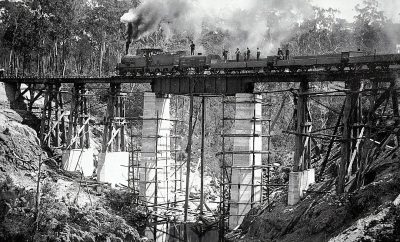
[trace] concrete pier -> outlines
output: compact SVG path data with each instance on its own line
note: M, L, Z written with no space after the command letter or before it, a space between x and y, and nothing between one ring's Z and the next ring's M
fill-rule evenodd
M296 172L291 172L289 175L288 201L288 205L292 206L295 205L304 197L305 193L311 184L315 183L315 170L313 169L309 169L307 170Z
M129 156L129 152L110 152L106 153L100 153L99 158L97 171L97 177L99 181L111 183L112 187L120 186L121 185L128 186L128 176Z
M262 115L261 95L247 94L236 94L236 105L235 122L234 127L235 131L233 149L232 174L231 199L229 223L230 228L234 228L242 222L245 215L248 213L255 203L260 201L261 168L259 167L262 163L261 159L262 141L262 123L261 119Z
M141 198L150 203L164 203L168 202L167 188L168 170L171 161L170 152L170 130L171 126L170 117L170 101L169 97L158 97L153 93L144 93L144 100L143 121L142 138L142 151L140 165L140 192Z
M14 102L16 98L17 89L15 84L12 84L0 82L0 105L6 106L10 106L12 102Z
M95 149L73 149L69 150L64 150L62 156L62 165L64 170L69 171L80 171L82 172L84 176L92 176L95 168L93 160L94 150Z
M156 204L161 204L166 208L168 203L174 200L174 195L171 188L173 184L172 177L174 176L171 169L172 160L170 156L170 131L171 127L170 114L170 98L167 96L157 96L153 93L144 93L143 125L142 132L142 146L141 157L139 165L139 191L140 199L148 204L155 211L163 209ZM167 241L166 234L160 231L167 232L167 224L155 225L155 228L149 228L146 232L147 236L157 241Z

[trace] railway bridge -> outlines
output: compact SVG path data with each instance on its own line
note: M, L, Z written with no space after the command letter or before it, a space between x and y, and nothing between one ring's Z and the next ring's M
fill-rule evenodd
M207 98L223 97L222 124L232 127L221 134L223 147L218 155L221 161L221 198L218 204L220 222L218 227L222 238L227 228L235 228L241 223L245 215L256 205L269 200L270 188L279 185L270 183L269 176L274 162L270 156L274 151L270 149L271 136L270 123L272 117L266 117L263 110L272 108L266 97L274 92L290 92L295 95L295 129L287 132L294 136L295 142L292 170L289 175L288 204L293 206L303 197L309 185L315 181L316 174L311 165L312 156L311 145L317 139L328 140L329 144L323 158L322 166L326 165L334 143L340 143L341 153L337 183L337 192L344 192L351 184L354 172L363 156L360 152L363 141L371 139L377 131L369 129L372 115L382 115L389 102L392 111L383 115L393 116L397 121L400 116L397 97L400 68L391 65L390 69L326 71L252 73L127 76L93 77L0 77L0 101L12 103L24 97L30 111L34 110L36 102L41 101L41 123L39 135L42 146L63 147L63 168L70 171L79 170L89 177L94 169L90 128L95 122L89 112L91 89L101 86L108 88L107 109L104 119L99 122L103 127L103 139L97 167L97 179L102 182L130 187L138 193L141 200L154 214L154 229L151 234L160 241L172 231L165 224L168 218L163 211L180 211L183 215L182 222L199 213L204 216L211 213L204 199L203 188L198 202L200 210L190 209L189 189L191 152L193 101L194 97L202 97L203 108L202 123L204 144L205 109ZM329 129L330 135L314 129L309 102L313 99L332 97L343 102L343 107L339 114L336 126ZM190 97L187 161L177 160L178 145L176 131L178 119L170 115L171 95L178 96L185 95ZM141 94L144 100L142 117L128 117L125 107L131 103L122 85L127 83L147 85L147 90ZM296 87L289 90L258 90L256 86L263 83L292 83ZM137 121L142 123L142 134L128 134ZM141 136L141 145L134 147L129 139ZM361 99L369 99L369 107L363 107ZM203 177L204 156L201 157L200 170ZM318 90L313 87L322 84L326 87ZM233 106L234 113L229 112L229 105ZM391 140L385 140L382 144L387 145ZM392 134L389 139L397 139ZM225 147L229 143L233 145Z

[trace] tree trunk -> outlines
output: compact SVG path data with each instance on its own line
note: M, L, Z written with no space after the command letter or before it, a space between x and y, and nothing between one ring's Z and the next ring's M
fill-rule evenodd
M103 76L102 75L103 61L103 59L105 48L105 39L106 35L104 31L103 30L102 36L102 40L100 48L100 52L99 69L99 77Z

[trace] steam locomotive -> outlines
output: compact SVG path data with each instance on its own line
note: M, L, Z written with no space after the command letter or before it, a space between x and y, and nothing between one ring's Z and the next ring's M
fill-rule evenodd
M366 68L370 70L380 69L385 70L389 69L390 65L400 64L400 54L387 54L381 55L371 54L360 51L349 51L336 54L308 56L294 56L287 59L282 59L278 56L270 56L257 60L251 60L244 61L242 58L240 61L232 60L223 61L219 55L209 55L205 56L200 54L196 56L187 56L184 51L173 53L164 53L162 49L138 49L136 55L127 55L122 58L116 69L119 75L142 75L147 74L151 75L162 74L176 74L194 73L200 74L208 71L214 74L218 74L222 73L227 74L249 72L255 73L284 72L293 72L315 70L322 70L329 71L334 69L338 71L351 70Z

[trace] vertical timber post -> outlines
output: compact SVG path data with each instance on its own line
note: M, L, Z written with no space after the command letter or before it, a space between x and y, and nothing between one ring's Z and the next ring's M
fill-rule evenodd
M84 83L74 83L74 87L72 91L70 115L68 121L68 137L66 150L63 151L63 168L68 171L76 171L78 170L82 172L84 176L91 176L94 170L93 155L93 149L90 149L90 138L89 134L90 130L89 126L90 116L88 106L88 91Z
M42 112L42 116L40 130L40 140L42 144L49 147L54 146L59 148L61 144L65 144L65 138L63 140L63 136L65 137L64 116L62 102L62 95L60 91L61 85L59 84L45 84L45 88L44 95L45 98Z
M205 135L206 109L206 105L205 107L206 101L204 95L202 98L202 129L201 148L201 168L200 173L201 177L201 181L200 190L201 188L200 195L200 212L201 216L203 214L204 200L204 174L205 154Z
M305 144L306 138L304 135L308 132L308 127L306 127L307 123L307 105L308 99L306 93L308 92L309 86L308 82L302 81L300 84L300 90L296 108L297 110L297 122L295 143L294 164L293 171L298 172L304 170L306 161L305 152L305 148L308 144Z
M127 151L125 139L125 127L127 124L125 114L126 93L122 93L122 88L120 83L110 83L108 98L107 112L104 121L104 131L103 136L102 151L99 157L99 162L97 176L98 174L98 181L111 183L113 186L120 185L129 186L129 173L130 155Z
M296 129L295 148L293 170L289 175L288 201L288 205L293 205L297 204L304 195L304 191L308 189L309 185L315 181L315 171L309 167L309 152L310 138L308 134L311 130L311 123L309 118L308 107L308 98L309 84L307 80L300 81L300 89L299 91L296 109L297 116L296 125Z
M358 95L358 91L361 85L360 81L357 80L347 81L346 84L347 88L350 89L346 96L344 107L343 118L343 130L342 135L341 154L341 158L339 166L338 177L338 181L336 189L337 193L340 194L344 192L345 188L347 168L350 160L351 155L352 143L352 133L353 125L356 121Z

